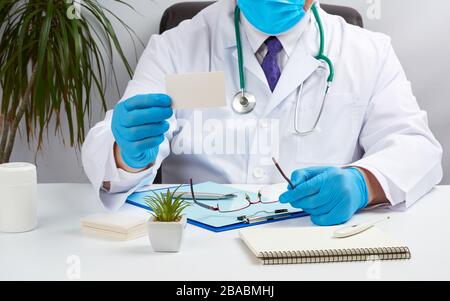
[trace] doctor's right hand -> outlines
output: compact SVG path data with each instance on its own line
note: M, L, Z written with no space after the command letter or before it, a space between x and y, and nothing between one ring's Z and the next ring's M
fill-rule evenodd
M279 199L281 203L288 203L295 208L300 208L310 215L313 223L320 226L328 226L341 224L347 221L359 210L367 206L369 201L368 188L363 174L360 169L353 167L348 168L330 167L314 167L296 170L292 173L291 180L295 188L288 186L288 191L282 194Z
M170 96L163 94L147 94L143 95L137 95L119 103L114 108L111 127L116 142L120 149L120 153L123 160L129 167L136 169L141 169L146 167L155 161L157 156L160 144L164 141L164 134L169 130L169 124L167 120L173 115Z

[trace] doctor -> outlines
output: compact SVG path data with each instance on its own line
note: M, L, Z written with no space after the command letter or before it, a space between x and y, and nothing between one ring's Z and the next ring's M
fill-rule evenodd
M359 209L380 204L409 207L442 180L441 156L443 151L428 127L426 113L419 108L409 83L387 36L349 25L340 17L328 14L320 8L317 0L221 0L205 9L194 18L161 35L153 35L138 64L133 78L129 83L122 100L89 132L82 151L84 169L105 206L111 209L120 208L128 195L144 184L152 183L161 164L165 183L186 183L191 176L196 182L245 183L261 184L278 183L284 181L269 159L274 155L286 170L292 173L293 186L280 196L280 201L310 212L312 221L319 226L346 223ZM170 97L165 94L165 75L170 74L210 71L224 71L226 75L228 106L216 109L172 111ZM256 98L256 107L245 115L233 110L233 99L242 86L239 75L243 73L246 91ZM331 66L317 57L322 37L324 46L323 53L332 62ZM240 9L237 29L241 36L241 47L237 43L235 20L236 4ZM334 76L329 93L323 100L332 69ZM239 53L241 48L243 62L240 74ZM311 6L316 5L316 16Z

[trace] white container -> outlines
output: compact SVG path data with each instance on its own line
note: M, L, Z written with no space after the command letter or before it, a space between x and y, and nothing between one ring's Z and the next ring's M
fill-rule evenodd
M155 221L155 217L151 217L148 223L148 234L152 247L155 252L178 252L180 249L184 234L184 230L186 226L187 220L186 216L184 214L179 222L161 222Z
M29 163L10 163L0 164L0 232L23 232L30 231L36 228L37 224L37 183L36 166Z

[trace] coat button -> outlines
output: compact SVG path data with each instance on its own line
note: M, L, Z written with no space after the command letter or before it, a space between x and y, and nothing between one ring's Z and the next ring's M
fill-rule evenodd
M260 168L256 168L253 170L253 174L254 178L259 179L263 178L265 176L265 172L264 169Z
M261 128L268 128L269 124L268 125L268 120L266 119L261 119L259 122Z

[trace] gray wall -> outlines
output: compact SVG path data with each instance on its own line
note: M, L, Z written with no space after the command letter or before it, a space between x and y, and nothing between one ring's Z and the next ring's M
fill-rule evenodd
M449 74L450 64L450 1L444 0L433 0L429 1L411 0L324 0L323 3L347 5L354 7L363 14L366 28L375 31L383 32L391 36L395 48L413 85L414 91L422 108L428 111L431 128L444 147L444 171L445 175L443 183L450 184L450 155L446 150L450 149L450 137L447 133L450 126L450 78ZM64 146L60 140L51 135L47 139L44 149L36 157L39 168L39 181L44 182L83 182L87 180L82 171L80 155L68 146ZM157 32L159 21L164 9L180 0L138 0L126 1L135 7L139 15L114 3L110 0L104 0L105 5L114 11L134 28L146 44L151 34ZM12 159L16 161L21 160L34 161L34 150L29 148L24 139L17 142ZM124 73L119 79L119 93L113 88L109 89L108 96L110 109L124 90L128 80ZM121 32L120 36L124 42L126 52L135 66L136 60L133 49L125 32ZM103 117L103 113L97 108L93 116L92 125ZM119 71L124 69L120 64L116 64Z

